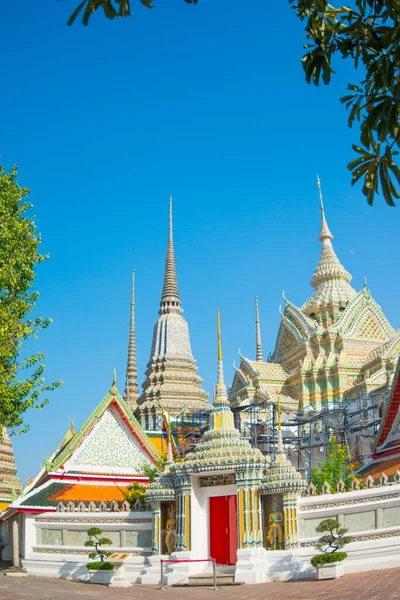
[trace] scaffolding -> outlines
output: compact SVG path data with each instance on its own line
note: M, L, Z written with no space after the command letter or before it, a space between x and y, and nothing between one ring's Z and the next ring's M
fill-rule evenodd
M333 402L318 411L311 410L305 414L282 411L282 429L285 452L298 470L308 477L311 468L317 464L318 458L326 458L332 436L349 449L351 467L355 469L363 465L371 456L371 441L375 436L381 421L382 407L383 400L378 401L370 394L362 394L351 400L346 398L340 402ZM264 454L275 458L277 442L277 408L275 402L265 401L233 407L235 427L240 431L241 437L247 440L252 447L257 447ZM178 453L182 458L195 447L209 427L210 410L193 413L182 413L176 418L172 432Z

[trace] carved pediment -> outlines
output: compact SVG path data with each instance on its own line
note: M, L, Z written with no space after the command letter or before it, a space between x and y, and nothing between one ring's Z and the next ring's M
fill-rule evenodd
M287 320L282 320L279 330L278 335L277 341L273 357L274 362L281 362L283 358L293 351L301 346L302 342L300 334L296 335L293 330L295 329L294 324L290 323L290 326Z

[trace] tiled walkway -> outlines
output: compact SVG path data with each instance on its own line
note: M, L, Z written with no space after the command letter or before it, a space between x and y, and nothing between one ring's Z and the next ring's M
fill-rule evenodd
M32 577L16 577L0 576L0 600L81 600L102 599L113 600L157 600L157 598L168 600L210 600L214 598L224 600L400 600L400 568L344 576L341 580L323 582L307 581L224 587L217 591L211 591L206 588L169 588L165 591L158 591L156 586L135 585L127 589L115 589L93 584Z

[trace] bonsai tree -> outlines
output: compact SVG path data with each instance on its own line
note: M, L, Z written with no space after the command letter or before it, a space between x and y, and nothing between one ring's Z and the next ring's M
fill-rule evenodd
M104 560L113 554L102 549L102 546L112 545L112 541L106 537L101 537L103 533L102 530L96 527L92 527L87 532L89 539L84 543L85 547L91 547L95 549L95 551L89 553L89 558L95 561L86 564L88 570L113 570L115 565L111 562Z
M350 543L352 539L350 536L346 536L348 529L340 527L340 523L334 519L325 519L317 526L316 531L324 534L315 545L316 549L320 550L322 553L315 556L311 559L311 562L314 567L331 563L341 562L347 558L347 552L339 552L346 544Z

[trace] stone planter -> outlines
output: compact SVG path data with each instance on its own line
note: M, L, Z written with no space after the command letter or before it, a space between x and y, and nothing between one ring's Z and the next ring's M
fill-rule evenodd
M89 571L90 575L90 583L106 585L110 585L111 582L115 574L115 570L97 570L95 571Z
M320 565L316 567L316 580L334 579L341 578L344 574L344 561L333 563L324 565Z

